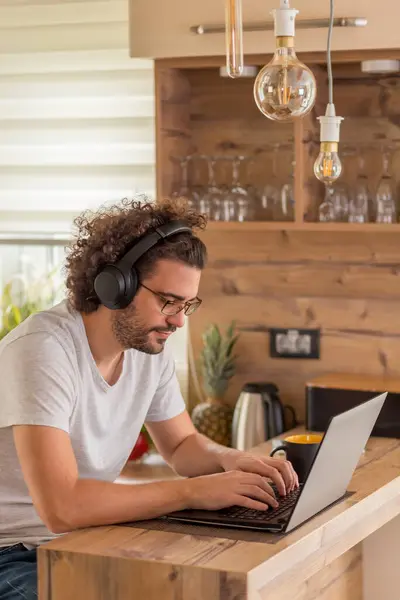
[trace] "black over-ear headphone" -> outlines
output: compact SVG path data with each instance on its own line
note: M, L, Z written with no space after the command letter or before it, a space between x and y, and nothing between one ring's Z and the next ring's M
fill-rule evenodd
M184 223L180 221L172 221L158 227L150 233L145 234L116 264L107 264L96 277L94 283L94 288L98 298L103 305L110 309L122 309L128 306L137 292L139 285L138 274L134 266L137 261L151 248L161 241L176 234L186 232L192 233L192 230Z

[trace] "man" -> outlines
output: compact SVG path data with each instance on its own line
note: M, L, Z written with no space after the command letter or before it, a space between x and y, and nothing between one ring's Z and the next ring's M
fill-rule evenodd
M201 303L198 293L201 272L206 262L206 248L194 231L205 226L204 217L168 201L158 204L124 201L119 205L77 218L78 233L71 246L66 261L68 298L51 309L32 316L7 335L0 344L0 365L1 399L0 424L0 595L2 600L31 599L37 595L36 547L56 535L84 527L153 518L184 508L218 509L235 504L262 510L278 504L268 480L274 481L281 495L299 485L297 477L288 461L254 456L218 445L196 432L185 408L174 371L174 363L166 344L168 338ZM183 479L142 485L120 485L115 482L129 455L144 422L159 452Z

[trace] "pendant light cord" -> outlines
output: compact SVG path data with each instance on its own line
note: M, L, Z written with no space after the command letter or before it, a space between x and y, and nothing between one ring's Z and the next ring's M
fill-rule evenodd
M328 74L329 96L329 104L333 104L333 78L332 74L331 51L331 42L333 26L334 14L334 0L330 0L330 14L328 35L327 50L327 60Z

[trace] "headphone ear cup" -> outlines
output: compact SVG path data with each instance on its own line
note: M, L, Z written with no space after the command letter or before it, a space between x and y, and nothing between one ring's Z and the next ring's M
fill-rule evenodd
M121 308L120 303L124 300L126 287L123 273L114 265L106 265L100 273L96 277L94 283L94 289L101 303L109 309L116 309Z
M139 286L139 279L138 274L135 268L133 266L130 270L131 290L131 301L132 301L137 293Z
M135 296L139 287L137 271L133 267L129 267L129 265L124 265L121 269L121 273L124 280L124 291L123 295L119 298L119 308L125 308L131 303Z

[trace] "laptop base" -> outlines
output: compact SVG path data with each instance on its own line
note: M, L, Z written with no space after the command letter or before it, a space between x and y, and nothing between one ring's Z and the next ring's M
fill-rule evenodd
M220 527L234 529L256 530L256 531L275 534L285 534L286 526L289 521L291 512L290 510L284 522L247 522L239 523L232 519L224 521L223 523L217 511L191 510L189 511L180 511L161 517L162 520L167 522L184 523L196 525L205 525L209 527ZM298 526L298 527L341 502L352 496L356 492L346 491L345 493ZM185 512L190 513L185 516Z

